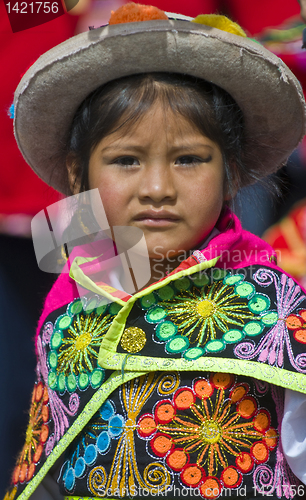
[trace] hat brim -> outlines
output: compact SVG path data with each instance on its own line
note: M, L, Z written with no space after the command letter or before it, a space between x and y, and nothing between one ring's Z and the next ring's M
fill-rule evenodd
M71 38L42 55L23 77L15 93L15 112L14 127L17 143L26 161L45 182L63 193L67 193L68 179L64 151L72 121L76 111L85 97L102 84L127 75L150 72L167 72L182 73L202 78L216 84L226 90L236 101L244 114L246 130L246 148L254 148L248 167L259 172L263 176L275 171L287 158L303 137L305 130L305 102L299 82L280 59L254 41L203 25L180 20L156 20L108 26L83 33Z

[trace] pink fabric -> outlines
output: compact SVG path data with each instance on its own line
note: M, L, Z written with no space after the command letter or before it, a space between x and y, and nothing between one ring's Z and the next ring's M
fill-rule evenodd
M226 210L218 223L218 227L220 234L211 240L206 248L200 251L206 261L222 255L217 264L218 268L239 269L247 266L256 265L264 265L276 269L281 269L274 263L270 261L271 257L276 257L276 254L272 247L258 237L247 231L242 229L239 219L230 211ZM37 335L48 315L53 311L67 304L73 300L79 297L78 288L67 272L62 272L49 293L46 299L43 312L38 323ZM77 248L72 252L70 262L77 255L85 256L84 249ZM87 256L94 256L94 250L101 250L101 242L98 242L99 245L91 245L89 254ZM190 266L195 264L195 259L190 259Z
M229 210L226 210L217 227L221 233L211 240L207 247L201 252L206 261L222 255L216 266L236 269L252 265L267 265L271 267L279 269L273 262L273 259L276 259L276 254L272 247L260 238L245 230L243 230L240 222L236 215Z

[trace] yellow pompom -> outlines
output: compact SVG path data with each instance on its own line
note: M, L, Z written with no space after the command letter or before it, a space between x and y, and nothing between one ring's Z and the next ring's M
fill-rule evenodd
M203 14L197 16L192 22L201 24L216 28L242 37L247 37L247 36L243 29L236 23L232 21L228 18L226 16L214 14Z

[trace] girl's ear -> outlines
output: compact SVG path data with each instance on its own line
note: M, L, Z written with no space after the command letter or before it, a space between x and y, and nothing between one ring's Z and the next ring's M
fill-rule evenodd
M80 193L81 185L79 170L76 160L73 154L69 153L66 159L66 165L68 176L68 182L70 190L72 194L76 194Z

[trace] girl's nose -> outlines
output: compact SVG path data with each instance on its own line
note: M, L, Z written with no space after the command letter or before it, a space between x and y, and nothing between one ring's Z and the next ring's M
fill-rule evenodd
M140 199L149 199L156 203L164 202L164 200L169 201L175 200L177 195L172 168L162 163L148 166L143 171L141 181L139 187L139 195Z

